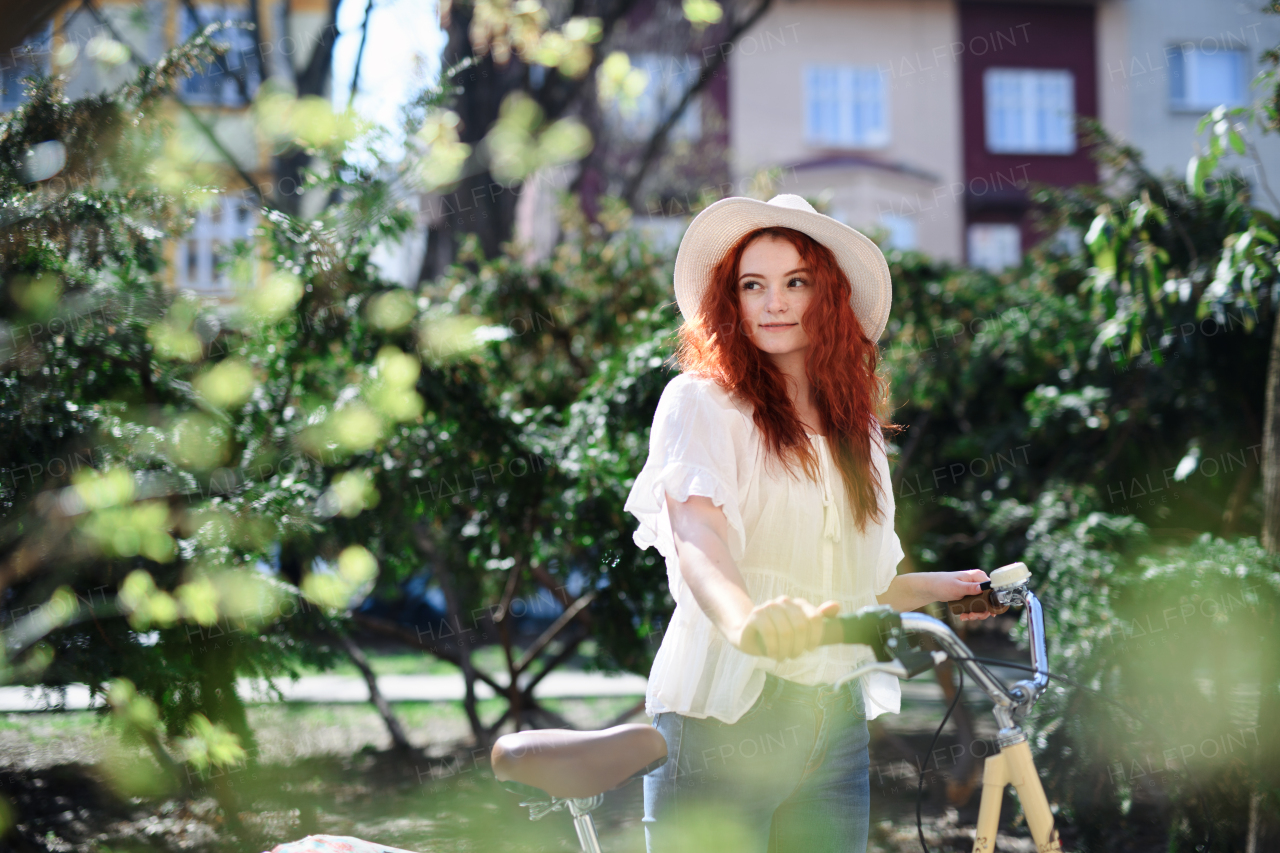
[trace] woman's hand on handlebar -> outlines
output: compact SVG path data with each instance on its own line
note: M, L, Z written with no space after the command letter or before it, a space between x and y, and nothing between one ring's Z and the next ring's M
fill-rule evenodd
M730 638L734 646L747 653L782 660L798 656L821 645L824 620L839 613L840 604L830 600L817 607L803 599L781 596L754 607L747 616L735 638Z
M952 602L982 592L980 584L989 580L988 575L981 569L972 569L963 571L930 573L934 579L936 600L942 602ZM988 609L973 612L954 614L959 621L974 621L988 618L994 614Z

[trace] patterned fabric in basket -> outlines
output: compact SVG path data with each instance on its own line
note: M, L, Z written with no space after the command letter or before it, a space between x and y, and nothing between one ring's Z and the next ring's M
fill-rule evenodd
M269 853L411 853L413 852L352 837L324 835L312 835L299 840L277 845Z

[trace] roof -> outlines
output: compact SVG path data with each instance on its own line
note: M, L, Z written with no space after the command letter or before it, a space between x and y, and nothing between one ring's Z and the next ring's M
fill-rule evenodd
M911 176L930 182L937 182L942 179L937 175L904 163L886 161L869 155L847 152L834 152L820 155L790 164L786 168L797 171L803 171L830 168L866 168Z

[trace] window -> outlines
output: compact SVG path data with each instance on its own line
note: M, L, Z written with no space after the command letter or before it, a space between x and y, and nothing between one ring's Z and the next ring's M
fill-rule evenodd
M808 66L804 72L805 120L806 140L813 144L847 147L880 147L889 143L889 130L886 87L882 71L874 66L863 67L847 66Z
M255 211L243 197L227 195L221 197L209 208L198 213L191 231L179 242L176 259L176 283L178 288L213 293L230 291L230 283L224 273L217 268L227 258L230 247L235 240L248 238L255 224Z
M1067 70L1037 70L990 68L984 73L985 124L987 150L994 153L1072 154L1076 147L1074 124L1075 111L1073 77Z
M648 82L645 89L637 98L633 110L624 110L615 102L611 109L611 122L625 137L635 140L648 139L659 124L670 116L689 87L695 83L702 70L698 58L659 54L639 54L631 58L632 66L648 73ZM670 140L698 140L701 136L701 113L699 101L695 98L688 105L671 130Z
M22 46L9 52L7 57L0 55L0 112L10 112L26 101L26 87L23 81L27 76L48 74L50 70L50 55L52 31L51 23L43 31L25 41Z
M998 272L1008 267L1015 266L1021 261L1021 236L1019 227L1015 224L1001 223L976 223L968 227L968 255L970 265L994 272Z
M1196 48L1192 43L1170 46L1167 52L1170 86L1170 107L1175 110L1208 111L1220 105L1231 107L1244 106L1247 102L1246 59L1244 51L1215 47L1214 52L1206 52Z
M181 92L185 100L192 103L228 106L242 106L247 104L244 92L251 98L256 93L261 77L254 41L255 33L240 27L227 27L215 34L214 39L228 44L230 48L222 60L208 65L204 71L183 79L181 83ZM182 5L180 17L179 40L184 41L210 24L216 22L247 22L249 18L247 8L213 6L195 6L200 20L193 19L190 7Z
M910 218L894 214L881 214L880 219L880 225L887 231L886 245L891 248L905 251L918 249L918 231L916 222Z

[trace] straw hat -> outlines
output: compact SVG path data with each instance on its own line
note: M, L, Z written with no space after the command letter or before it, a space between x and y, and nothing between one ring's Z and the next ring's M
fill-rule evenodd
M682 315L688 320L696 315L715 266L744 235L761 228L785 227L807 234L830 250L852 285L851 305L870 340L877 341L885 328L889 313L892 293L890 275L884 256L872 240L856 230L816 211L798 195L782 194L767 202L741 197L723 199L705 208L693 221L682 238L676 259L674 277L676 299Z

